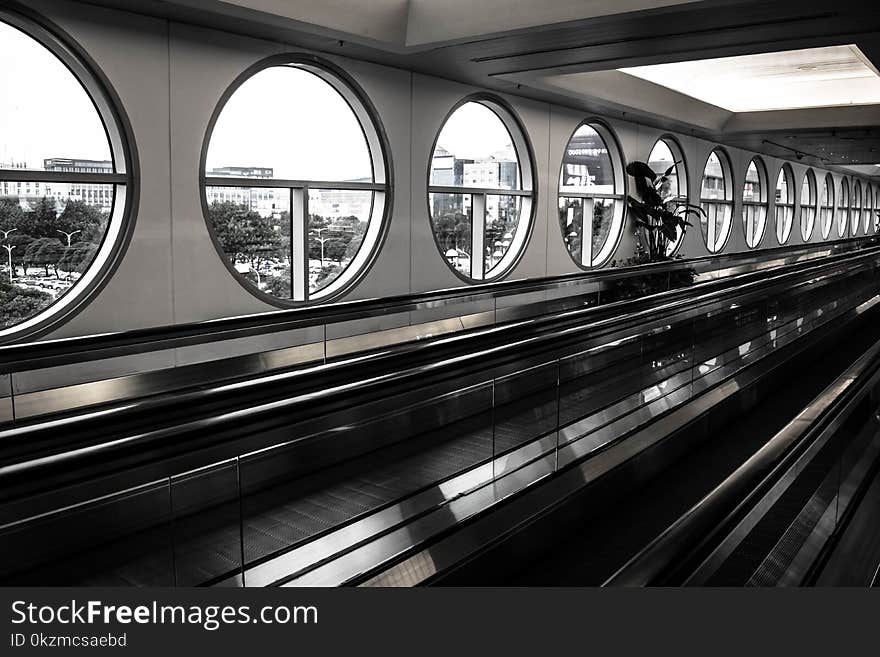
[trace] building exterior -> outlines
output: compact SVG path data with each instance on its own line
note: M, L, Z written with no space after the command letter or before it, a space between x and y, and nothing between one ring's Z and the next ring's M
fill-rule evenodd
M19 182L1 181L0 186L0 196L13 197L18 198L22 209L29 210L35 202L43 198L50 198L54 200L58 211L62 211L68 200L81 200L99 209L106 214L111 213L114 197L113 185L107 184L55 182ZM111 161L73 158L48 158L43 161L43 171L49 172L94 173L113 173L113 166ZM28 170L28 165L21 163L0 164L0 168Z
M284 212L289 211L289 193L270 188L237 186L206 186L206 198L209 205L215 202L230 202L246 206L251 210L255 211L263 217L278 217ZM206 174L210 176L250 179L270 179L275 175L272 167L252 167L229 166L210 169Z

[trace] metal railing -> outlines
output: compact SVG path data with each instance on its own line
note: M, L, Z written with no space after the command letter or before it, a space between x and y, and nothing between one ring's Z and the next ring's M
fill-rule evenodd
M798 415L726 479L606 581L604 585L633 586L680 584L790 585L804 582L828 538L838 529L862 480L880 455L880 343L876 344L833 382ZM801 499L792 512L792 499L787 499L785 505L775 506L787 491L799 492ZM776 532L768 550L756 549L756 544L767 541L767 534ZM764 536L752 533L761 522ZM803 491L794 489L799 481Z
M651 423L760 358L835 320L876 292L877 253L872 251L834 262L825 261L736 286L722 293L708 292L588 323L587 311L484 330L422 346L426 362L413 367L407 355L380 372L372 359L369 376L353 377L358 360L198 392L177 402L184 410L216 400L225 411L185 423L151 409L164 426L130 431L77 449L15 460L0 470L6 502L0 510L4 551L35 563L61 548L69 555L96 542L115 541L107 559L148 551L146 572L161 573L158 583L248 582L267 582L308 561L309 582L326 582L329 545L346 561L331 568L334 578L363 568L368 541L388 540L382 547L393 555L403 536L429 536L549 475L624 445L634 423ZM400 464L404 473L415 471L409 458L443 452L422 480L412 479L401 489L367 503L362 495L331 520L302 520L279 524L277 508L362 473L363 460L381 449L383 463ZM78 529L63 547L45 538L65 534L65 527ZM33 428L8 433L3 438L26 441L35 434ZM227 409L227 400L244 397L242 408ZM273 395L258 404L252 388ZM65 424L50 423L41 430L57 432ZM97 413L92 428L107 418ZM614 382L626 369L632 376ZM386 472L383 482L398 480ZM216 560L218 552L232 557Z

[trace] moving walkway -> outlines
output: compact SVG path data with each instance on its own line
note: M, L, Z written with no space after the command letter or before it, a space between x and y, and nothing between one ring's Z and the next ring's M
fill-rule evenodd
M563 299L568 308L484 325L447 336L387 347L298 367L109 404L98 404L23 423L4 435L0 541L10 558L3 574L7 582L46 583L220 585L424 583L456 569L515 528L530 514L523 504L551 504L613 471L617 479L642 454L663 446L665 452L688 451L693 440L666 440L767 379L767 374L860 317L870 315L877 300L876 270L880 255L874 247L729 276L640 299L587 304L577 296ZM128 335L112 348L132 349Z

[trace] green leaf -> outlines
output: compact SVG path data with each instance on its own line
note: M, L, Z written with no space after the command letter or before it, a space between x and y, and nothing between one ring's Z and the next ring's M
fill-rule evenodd
M640 178L646 178L652 181L656 178L656 173L646 163L639 161L631 161L626 167L626 173L638 180Z

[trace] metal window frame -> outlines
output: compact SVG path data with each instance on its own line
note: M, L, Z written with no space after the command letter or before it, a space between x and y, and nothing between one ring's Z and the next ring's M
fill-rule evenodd
M111 209L109 221L94 257L79 279L62 294L38 313L17 324L0 330L0 344L35 338L46 334L69 320L82 311L107 283L121 262L131 240L134 226L134 212L139 200L139 163L133 131L120 99L101 68L75 40L59 27L31 8L11 2L0 9L0 20L21 32L51 53L78 83L91 102L102 125L110 152L113 173L60 172L14 169L0 169L0 179L9 182L34 182L96 184L112 186Z
M563 241L566 245L566 249L575 264L581 269L586 271L600 267L610 260L617 249L623 234L627 212L625 200L627 192L627 180L625 169L624 153L617 136L613 129L602 119L595 117L588 117L579 122L565 143L564 151L582 127L587 126L595 131L605 146L612 164L612 177L614 193L590 192L580 192L564 189L561 183L565 164L564 152L560 164L557 193L557 212L559 216L558 223ZM581 242L580 257L576 259L567 245L561 212L561 203L568 199L579 199L583 205L581 221ZM586 219L593 216L596 200L612 200L614 204L611 226L607 237L598 253L594 254L592 247L593 232L592 221Z
M775 202L775 236L779 245L785 245L791 237L793 231L796 201L796 191L794 187L794 176L790 165L785 161L780 168L779 174L776 179L776 190L779 190L779 181L780 177L785 177L786 189L790 190L788 196L789 200L784 202ZM783 219L782 227L785 228L784 218L788 218L787 230L784 230L784 235L780 236L780 219Z
M351 290L365 277L374 264L387 236L393 199L393 166L388 139L378 112L361 86L340 67L324 58L309 54L296 52L272 55L257 62L242 72L222 94L209 121L203 142L200 163L200 192L203 214L210 237L221 260L232 276L251 294L270 305L282 308L294 307L337 299ZM296 68L316 76L335 90L350 109L361 130L370 157L372 182L313 180L277 178L254 178L207 175L207 156L214 128L229 100L244 83L260 72L275 67ZM265 188L285 190L289 193L291 248L291 298L276 297L259 289L236 270L220 244L211 221L207 193L208 187ZM364 191L372 194L366 233L357 253L335 279L324 287L310 292L308 281L308 191L313 190Z
M824 203L821 197L818 201L820 214L820 228L823 241L830 238L835 225L836 205L836 188L833 177L831 173L826 173L823 183L822 197L826 197ZM825 223L825 214L829 219Z
M850 199L850 228L852 236L856 236L858 232L864 202L862 185L860 179L854 177L852 188L852 195Z
M838 203L836 209L835 216L837 228L837 237L842 238L846 236L849 228L851 200L850 189L847 177L843 176L840 180L839 191L837 198Z
M735 184L732 165L727 151L721 145L716 145L710 152L704 165L700 183L700 205L708 213L707 207L716 209L712 222L709 222L709 216L704 223L701 218L701 226L705 224L703 235L704 244L709 252L715 254L722 252L732 235L733 217L735 210L735 201L733 195L733 191ZM705 198L702 194L707 169L713 153L718 160L721 167L724 199ZM719 243L718 236L715 232L715 223L714 219L717 215L718 206L730 208L726 219L723 238Z
M767 217L769 210L769 183L766 165L760 155L754 155L747 166L741 192L742 196L742 204L741 219L746 245L750 250L759 248L766 231ZM745 186L748 182L748 172L754 163L758 175L760 188L758 201L745 201ZM748 224L750 213L753 228L757 219L760 218L760 230L755 231L754 243L751 242Z
M660 142L665 143L677 165L676 168L676 174L678 182L678 190L679 194L674 198L675 202L690 204L690 185L689 173L686 155L678 140L674 135L668 133L660 136L654 143L648 156L646 163L650 163L650 156ZM681 247L684 240L684 231L682 231L677 239L671 246L667 253L670 257L674 256Z
M427 211L435 244L442 260L455 276L468 284L499 280L509 274L522 257L529 242L533 228L537 203L537 191L534 156L524 126L511 106L500 98L492 94L480 92L468 95L460 99L445 116L432 144L427 165L426 192ZM510 136L517 159L520 188L514 189L468 187L464 186L435 185L431 183L433 158L442 132L452 115L465 105L472 102L482 105L495 114ZM471 197L471 209L469 219L471 234L469 275L464 274L448 261L435 229L431 198L433 194L454 194ZM486 270L484 249L485 243L487 196L510 196L520 198L519 222L511 245L496 265L490 270Z
M812 238L815 228L815 224L818 214L819 201L817 181L815 173L812 168L805 169L800 191L798 193L799 220L801 232L801 236L804 242L808 241ZM804 182L806 182L809 190L808 197L804 202L802 191ZM804 217L805 210L809 219L808 230L805 230Z

